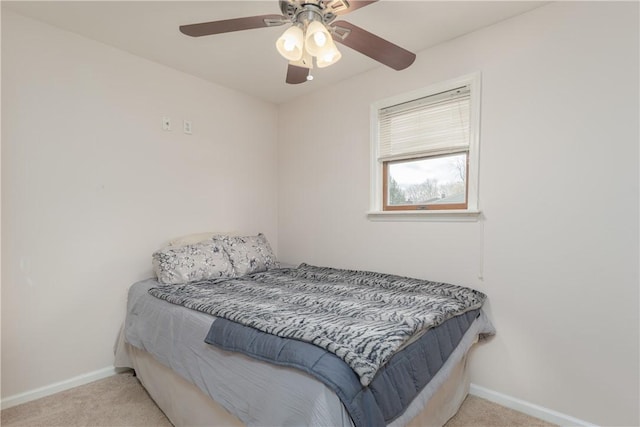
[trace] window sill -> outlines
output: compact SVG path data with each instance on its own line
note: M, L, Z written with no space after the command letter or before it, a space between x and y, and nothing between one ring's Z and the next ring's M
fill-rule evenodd
M419 211L371 211L367 212L367 217L370 221L411 222L477 222L481 214L481 211L471 210L423 210Z

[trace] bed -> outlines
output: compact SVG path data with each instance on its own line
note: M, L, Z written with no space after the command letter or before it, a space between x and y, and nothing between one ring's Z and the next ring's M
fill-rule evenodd
M126 319L116 346L116 366L133 368L144 387L174 425L341 426L386 425L395 426L442 425L457 412L468 392L469 382L466 365L470 349L481 337L493 334L493 327L481 308L485 296L479 292L451 285L363 271L334 269L303 264L282 269L275 261L264 236L215 238L195 251L192 244L175 247L164 252L188 252L189 262L183 263L154 254L157 277L136 283L129 290ZM326 315L299 313L297 303L314 307L325 305L351 311L354 298L369 300L356 308L359 317L368 319L363 327L329 316L335 334L352 336L343 342L322 329ZM421 290L426 286L448 297L455 295L457 303L445 302L428 315L426 325L416 321L415 307L430 306L433 300L422 300ZM398 301L406 305L380 317L381 307L393 306ZM391 323L402 323L407 330L387 327ZM397 292L397 286L410 292L408 296ZM353 349L369 348L361 354ZM309 295L319 295L318 299L309 300ZM221 252L212 255L214 246ZM379 343L376 335L384 337Z

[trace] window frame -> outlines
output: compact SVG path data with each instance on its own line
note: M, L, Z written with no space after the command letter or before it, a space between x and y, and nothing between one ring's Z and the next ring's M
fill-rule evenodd
M479 215L478 202L480 107L481 102L480 95L481 76L480 71L457 78L449 80L426 87L374 102L370 108L370 123L371 127L370 150L370 209L367 215L372 220L476 220ZM386 202L386 196L387 185L385 164L390 161L383 161L379 159L379 110L403 103L451 90L469 84L470 96L469 141L468 150L457 150L457 152L467 151L466 208L460 204L440 205L419 205L413 206L405 205L389 208ZM432 155L420 156L425 158L438 156ZM411 160L409 157L401 160Z

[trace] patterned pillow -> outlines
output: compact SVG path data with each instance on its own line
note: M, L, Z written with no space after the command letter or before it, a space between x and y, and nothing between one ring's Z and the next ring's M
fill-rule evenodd
M203 232L201 233L196 233L183 236L175 238L170 241L168 245L171 246L181 246L198 243L208 240L210 240L214 237L235 236L242 235L237 232Z
M261 233L256 236L234 236L214 237L213 241L219 241L229 255L236 276L241 276L255 272L259 272L280 267L265 236Z
M230 277L235 276L229 256L220 244L212 240L176 247L166 247L153 253L152 258L153 266L159 282L165 284L183 284L194 281Z

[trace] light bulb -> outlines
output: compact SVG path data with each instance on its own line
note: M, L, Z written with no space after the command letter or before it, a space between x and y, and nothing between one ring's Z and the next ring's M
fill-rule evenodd
M314 41L318 47L323 47L325 44L327 40L327 38L323 32L320 31L313 34Z
M296 46L295 40L290 39L286 39L283 44L283 47L285 51L290 52L294 50Z

